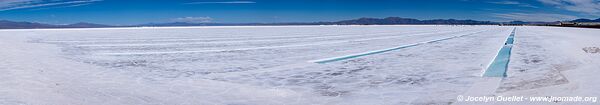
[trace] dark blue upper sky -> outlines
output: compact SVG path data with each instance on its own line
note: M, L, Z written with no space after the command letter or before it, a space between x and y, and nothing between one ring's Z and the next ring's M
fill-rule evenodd
M421 19L468 19L498 21L510 21L514 20L533 21L555 21L579 18L600 18L600 0L594 0L0 0L0 20L26 21L57 24L64 24L80 22L87 22L117 25L171 22L216 22L220 23L287 22L299 22L332 21L365 17L374 17L379 18L392 16Z

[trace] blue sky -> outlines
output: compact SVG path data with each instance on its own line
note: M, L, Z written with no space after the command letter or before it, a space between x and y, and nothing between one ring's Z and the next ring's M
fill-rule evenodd
M510 21L514 20L531 21L552 21L567 20L579 18L600 18L600 0L0 0L0 20L26 21L55 24L64 24L84 22L118 25L173 22L186 22L201 23L206 22L229 23L245 23L300 22L333 21L366 17L382 18L391 16L421 19L468 19L494 21Z

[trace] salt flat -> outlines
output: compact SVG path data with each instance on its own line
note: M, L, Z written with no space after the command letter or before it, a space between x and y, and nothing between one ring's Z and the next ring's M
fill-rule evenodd
M125 105L138 104L161 105L278 105L282 104L295 105L315 104L320 105L367 105L378 104L387 105L410 104L452 104L457 103L456 97L472 90L475 83L482 79L481 75L487 66L495 57L514 27L488 26L413 25L392 25L388 26L285 26L185 27L139 28L75 29L54 29L0 30L0 78L0 104L53 105ZM499 87L491 87L494 95L576 95L599 96L597 81L594 77L599 67L598 53L586 53L581 49L587 47L599 47L600 30L590 29L550 27L516 27L515 41L507 75L500 83ZM446 38L450 39L432 42L386 52L326 63L314 63L310 61L322 59L362 53Z

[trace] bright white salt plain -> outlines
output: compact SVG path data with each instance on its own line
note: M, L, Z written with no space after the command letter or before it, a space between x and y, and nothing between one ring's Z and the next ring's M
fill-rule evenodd
M365 105L380 104L387 105L410 104L449 104L456 103L456 96L470 91L472 85L480 80L482 71L493 59L514 27L484 26L420 26L402 25L400 26L272 26L250 27L181 27L157 28L70 29L0 30L0 41L0 72L0 104L62 105L67 104L106 105L156 104L173 105L201 105L208 104L241 105L273 105L286 104L297 105L312 104ZM579 46L593 46L594 42L583 38L567 36L555 30L565 30L587 38L599 38L591 35L598 30L548 27L517 27L513 60L509 65L508 76L493 94L517 94L553 86L582 85L581 82L598 82L592 80L578 79L586 76L577 76L569 77L546 68L554 68L567 59L571 63L559 69L599 69L589 64L598 61L591 58L585 61L571 58L555 58L552 54L575 53L571 55L582 58L599 56L580 52ZM375 51L452 37L454 38L366 56L321 64L309 62L316 60ZM536 41L547 37L559 39L565 37L575 40L588 40L575 43L566 40L559 46L544 46L548 41ZM550 50L570 47L572 52ZM535 48L554 52L548 53L536 50L530 51ZM599 95L595 93L581 92L581 94ZM533 83L541 85L527 85ZM593 89L589 85L586 89Z

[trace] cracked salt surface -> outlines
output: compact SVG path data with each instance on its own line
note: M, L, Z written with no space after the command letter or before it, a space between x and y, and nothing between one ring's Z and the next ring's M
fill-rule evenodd
M296 67L276 69L271 71L262 71L263 69L274 68L318 58L366 51L394 46L398 44L407 44L471 33L477 30L490 30L486 33L495 33L503 30L501 28L491 27L471 27L431 26L414 28L405 26L379 26L375 27L367 26L365 27L336 27L339 31L353 33L366 30L372 33L387 33L391 30L396 32L390 33L403 33L403 30L425 30L420 33L405 32L405 34L379 34L377 39L371 40L364 40L364 36L356 35L351 35L340 37L331 37L319 38L309 37L285 40L294 43L301 44L320 40L324 41L351 40L332 44L301 47L262 49L239 51L194 53L161 54L157 55L120 55L116 56L104 55L93 55L98 52L128 52L132 50L115 48L93 49L86 47L76 46L83 43L62 42L53 38L72 32L50 31L55 33L46 34L38 36L32 36L33 41L38 38L37 42L46 43L50 40L61 48L60 56L69 60L98 66L106 69L101 72L122 75L126 77L130 76L137 82L133 85L161 87L156 84L168 84L175 85L174 89L185 87L189 84L179 84L175 81L187 80L199 82L206 81L216 81L241 85L229 89L221 90L197 90L197 94L204 93L217 93L216 98L200 101L204 103L209 102L224 104L272 104L281 101L291 104L313 103L318 104L343 104L355 98L359 98L359 103L364 104L400 97L397 94L408 94L419 95L423 90L418 87L440 85L433 81L440 81L429 77L428 68L416 67L405 70L422 69L423 71L408 73L396 73L396 75L382 75L377 71L385 71L390 72L401 66L389 67L383 66L379 67L373 65L386 64L382 61L375 59L352 60L343 64L313 65L295 65ZM142 94L135 92L120 95L132 100L141 99L149 103L157 102L174 103L194 102L186 98L170 100L158 100L156 95L165 93L152 93ZM274 90L277 94L268 94L276 96L267 99L284 98L279 100L271 101L236 95L233 90L244 92L252 87L262 88L267 91ZM102 37L110 40L110 34L104 35L99 32L78 31L82 33L94 33L90 34L70 35L74 37L80 37L85 40L80 42L93 42L94 37ZM247 46L251 47L278 46L270 42L260 41L250 41L243 45L233 45L232 48ZM126 86L105 85L113 89L105 90L99 88L99 92L116 92L130 89ZM386 104L409 103L415 99L409 98L405 100L399 100L381 103ZM158 50L171 50L169 49L155 49L151 47L142 47L134 51L143 51L150 52ZM418 54L400 54L397 56L418 59ZM172 46L182 50L189 49L197 49L198 46ZM321 27L300 27L309 30L321 30ZM452 81L460 84L465 84L469 82L458 79ZM118 30L124 33L131 33L137 29L130 30ZM167 87L168 91L188 93L190 96L195 94L182 91L174 91ZM156 37L151 33L147 36L133 37L133 38ZM87 96L91 97L120 97L114 96ZM199 37L182 35L172 37ZM161 43L150 40L143 43ZM407 91L393 92L393 90L402 89ZM297 27L287 29L296 32ZM263 37L275 37L273 36L254 36L258 38ZM144 101L131 101L131 103L139 103ZM139 46L130 46L127 48L135 48ZM81 90L66 90L70 91L83 91ZM124 101L115 101L116 104ZM211 85L203 87L216 87ZM239 98L227 98L232 96ZM446 41L439 41L438 44ZM244 31L240 33L248 33ZM217 45L213 47L221 47Z
M2 70L0 85L0 104L30 104L34 105L53 104L120 105L142 104L185 105L210 104L225 105L235 104L252 105L279 104L298 105L312 104L331 105L367 105L378 104L387 105L410 104L453 104L456 96L468 90L474 81L478 80L481 69L497 54L497 45L501 45L513 27L485 26L421 26L402 25L398 26L291 26L269 27L218 27L83 29L59 30L1 30L0 46L5 49L1 51L0 70ZM324 64L307 63L311 60L359 53L461 35L479 31L484 31L477 34L445 40L378 54ZM526 83L515 77L527 76L532 77L541 76L527 73L523 74L509 69L510 76L498 90L507 93L531 88L513 88L522 83ZM544 64L550 55L532 53L528 50L523 52L517 51L516 59L527 58L524 62ZM537 46L543 48L535 39L540 37L529 35L519 35L519 45L515 49L525 46ZM211 49L244 49L248 50L236 50L212 52L146 54L133 54L131 53L196 51ZM511 68L520 67L527 71L537 71L536 66L511 66ZM530 31L544 30L544 28L525 28ZM97 55L100 53L122 53L115 55ZM565 69L570 66L553 66L553 68ZM288 45L308 45L306 46L278 47ZM313 43L327 43L332 41L338 42L327 44L310 44ZM546 69L549 65L538 65ZM263 49L246 49L259 47ZM373 40L363 40L369 37ZM530 34L525 31L519 33Z

